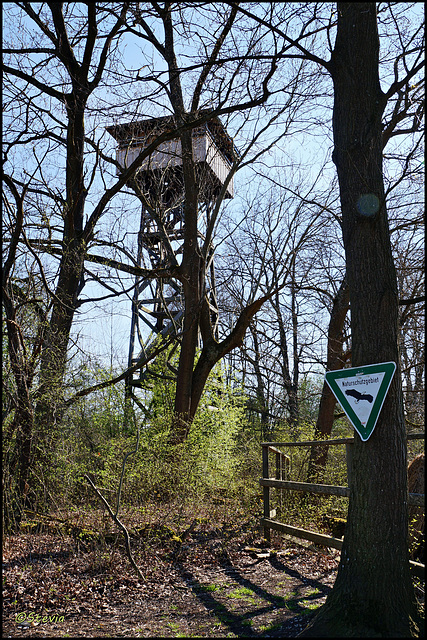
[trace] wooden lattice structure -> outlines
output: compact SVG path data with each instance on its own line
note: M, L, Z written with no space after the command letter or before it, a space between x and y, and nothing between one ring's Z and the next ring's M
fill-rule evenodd
M172 247L176 256L181 255L185 222L183 213L185 196L183 183L181 141L178 136L160 142L141 164L134 178L129 183L142 203L142 208L138 238L137 265L146 268L154 268L163 264L167 253L166 242ZM182 289L181 284L172 278L158 279L136 277L132 305L132 313L128 363L129 368L143 357L147 356L158 335L166 336L177 331L184 313ZM198 184L198 212L200 224L200 238L203 242L203 231L209 223L212 209L222 189L224 198L232 198L234 194L233 179L225 183L237 154L232 141L218 117L212 117L204 124L192 130L193 159L195 160ZM129 167L136 158L164 134L173 133L176 127L174 118L167 116L111 126L106 129L118 142L116 157L120 167L118 173ZM218 318L216 295L214 262L212 258L209 268L207 285L214 324ZM131 375L127 383L127 394L131 396L131 388L141 384L141 373ZM147 327L149 331L148 339L146 333Z

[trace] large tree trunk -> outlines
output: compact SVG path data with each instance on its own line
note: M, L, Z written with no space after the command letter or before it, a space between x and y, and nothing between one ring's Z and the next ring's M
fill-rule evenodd
M198 243L198 188L194 161L192 155L192 135L190 131L181 135L183 176L185 197L184 216L185 223L184 230L183 259L180 269L183 284L185 307L182 338L176 385L174 416L171 428L170 442L179 443L185 440L193 417L191 413L193 372L199 333L199 321L203 296L204 276L204 267Z
M40 369L40 381L37 405L35 411L39 445L44 444L46 455L51 450L52 440L55 436L55 425L59 423L62 412L63 390L63 382L66 369L69 339L76 306L76 296L83 271L84 250L80 247L66 249L62 259L56 294L57 299L54 304L43 348Z
M67 112L68 118L67 131L66 184L66 205L64 213L64 225L63 250L49 325L46 332L41 358L39 387L35 415L40 458L45 464L49 462L56 434L56 425L60 422L62 410L63 390L63 383L66 370L69 339L84 270L85 244L83 237L84 206L86 192L84 184L84 114L88 92L77 89L67 97Z
M324 606L309 627L302 635L308 637L410 637L416 613L415 601L409 568L408 533L407 450L398 348L398 294L385 203L382 164L381 118L386 99L380 88L378 66L379 46L375 3L338 3L338 21L336 41L330 64L334 85L334 102L333 121L334 149L333 158L337 168L341 197L343 234L350 296L352 336L352 365L357 366L388 361L396 361L397 369L373 434L365 443L355 434L352 475L347 525L336 582Z

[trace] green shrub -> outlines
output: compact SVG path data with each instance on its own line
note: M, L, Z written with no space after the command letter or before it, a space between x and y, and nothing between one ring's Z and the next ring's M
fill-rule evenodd
M128 458L122 490L122 504L142 505L154 501L167 501L179 497L182 501L199 499L225 492L235 494L239 475L239 467L237 437L241 429L244 412L241 392L225 385L223 372L219 364L212 372L185 444L173 447L167 443L172 415L175 383L170 372L177 360L178 354L172 350L161 355L150 368L140 392L147 411L137 413L136 420L140 427L138 452ZM124 385L118 385L83 399L67 413L63 426L61 444L57 451L57 465L52 478L55 495L63 501L96 503L96 499L82 476L88 472L98 487L104 491L107 499L114 505L124 456L135 447L137 436L134 425L125 425ZM112 374L98 369L95 373L98 380Z

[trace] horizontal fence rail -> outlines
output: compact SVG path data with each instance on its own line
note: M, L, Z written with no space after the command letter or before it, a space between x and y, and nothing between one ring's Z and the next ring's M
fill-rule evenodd
M343 540L326 535L287 525L269 518L264 518L260 520L264 527L276 530L282 533L296 537L303 538L317 544L341 550L342 546L342 541Z
M292 447L305 446L320 445L354 444L354 438L337 438L335 439L316 440L310 441L288 442L265 442L260 445L263 447L275 448L279 451L278 447L285 447L283 446ZM407 435L407 440L411 440L422 439L426 436L424 433L417 432L408 434Z
M318 484L292 481L287 479L290 469L290 458L278 448L281 447L291 447L321 445L335 445L346 444L347 475L349 479L351 473L352 453L354 438L335 438L337 439L294 442L268 442L262 443L262 477L259 482L263 490L263 518L261 518L260 523L265 538L270 542L270 531L275 530L284 534L307 540L313 543L341 550L343 541L341 539L285 524L274 519L276 515L276 509L271 509L270 500L270 488L279 490L279 504L282 505L282 490L297 491L308 493L349 497L351 488L342 486ZM408 505L425 507L425 494L410 493L408 497ZM411 569L414 575L424 577L425 565L410 560ZM276 459L275 478L270 477L269 464L269 452L274 453ZM425 433L413 433L407 435L407 440L424 439Z
M284 481L268 478L260 478L260 486L300 491L303 492L330 495L335 495L345 497L349 497L350 489L346 487L332 485L312 484L300 482Z
M261 478L259 482L261 486L299 491L307 493L330 495L334 495L344 497L349 497L350 493L349 487L338 486L334 485L311 484L301 482L285 481L269 478ZM425 494L410 493L408 499L408 505L424 507L425 505Z

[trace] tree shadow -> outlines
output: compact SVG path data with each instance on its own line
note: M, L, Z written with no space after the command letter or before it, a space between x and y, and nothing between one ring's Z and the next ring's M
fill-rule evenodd
M221 562L224 574L238 585L251 591L254 595L263 600L265 604L256 606L248 604L248 610L243 613L237 613L219 599L215 591L210 589L208 585L202 583L195 574L181 563L177 563L176 567L185 583L210 614L216 617L218 621L239 637L294 637L305 628L315 613L312 609L316 607L316 601L322 598L331 591L331 587L323 584L317 580L306 577L296 570L288 567L284 562L273 556L268 560L273 567L283 572L284 576L288 576L300 582L297 586L293 583L291 597L277 595L245 576L241 570L226 562ZM259 632L251 628L252 620L261 615L272 613L272 623ZM283 610L288 619L282 620L278 623L273 621L278 610ZM308 587L313 589L314 593L304 594Z

